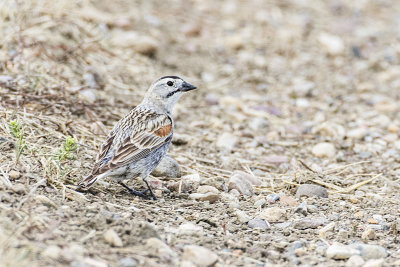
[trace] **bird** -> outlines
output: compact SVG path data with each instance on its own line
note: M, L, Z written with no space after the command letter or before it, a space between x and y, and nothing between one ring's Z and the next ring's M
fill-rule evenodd
M170 146L174 130L174 121L171 113L175 105L181 97L187 92L198 88L177 76L164 76L155 81L146 92L142 102L133 109L124 117L118 121L108 135L105 141L101 146L94 165L91 172L88 176L78 183L77 189L87 190L91 186L98 180L107 177L112 177L132 194L139 197L156 199L147 181L149 175L157 166L168 151ZM123 183L124 180L139 177L140 176L148 188L143 191L137 191L129 187ZM150 197L146 194L150 191Z

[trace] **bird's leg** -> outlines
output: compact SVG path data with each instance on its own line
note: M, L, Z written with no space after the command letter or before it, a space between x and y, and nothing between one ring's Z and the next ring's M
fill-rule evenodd
M153 193L147 181L147 178L143 179L143 180L147 186L148 188L149 193L150 191L150 195L152 200L156 200L157 199L155 195Z
M147 193L149 190L147 189L143 191L138 191L131 188L126 185L121 181L118 183L122 186L127 189L130 194L144 198L148 199ZM150 191L151 193L151 190Z

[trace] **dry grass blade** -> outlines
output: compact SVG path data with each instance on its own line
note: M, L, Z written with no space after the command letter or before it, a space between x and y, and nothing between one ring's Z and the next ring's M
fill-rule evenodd
M369 183L382 176L384 174L380 173L367 180L360 182L351 186L347 188L342 189L335 192L333 193L349 193L359 188L364 185Z

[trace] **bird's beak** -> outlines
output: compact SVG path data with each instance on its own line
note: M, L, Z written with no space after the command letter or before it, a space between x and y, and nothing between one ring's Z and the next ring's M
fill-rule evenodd
M185 81L184 81L180 90L181 91L185 92L196 89L197 87L188 83Z

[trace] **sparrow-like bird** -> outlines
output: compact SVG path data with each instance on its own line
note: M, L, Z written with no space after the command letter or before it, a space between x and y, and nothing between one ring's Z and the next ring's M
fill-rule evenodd
M197 88L176 76L164 76L151 85L146 93L142 102L117 123L108 135L106 140L101 147L92 171L90 175L81 181L78 185L78 189L87 189L97 180L106 177L110 177L114 178L131 193L138 196L145 197L148 190L153 198L155 199L154 195L147 182L148 175L154 170L161 160L166 154L170 146L174 128L174 122L171 113L174 106L183 94ZM132 189L121 182L126 179L130 179L138 177L139 175L146 184L149 189L144 191L137 191Z

